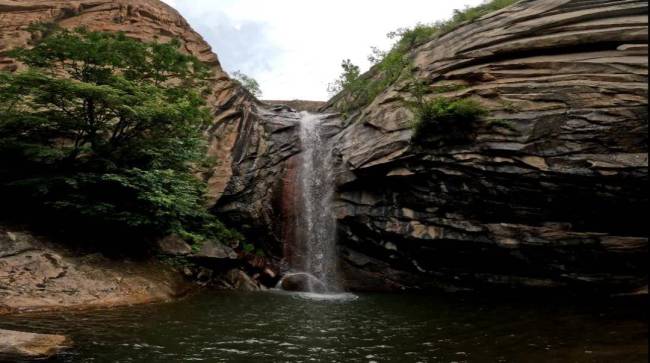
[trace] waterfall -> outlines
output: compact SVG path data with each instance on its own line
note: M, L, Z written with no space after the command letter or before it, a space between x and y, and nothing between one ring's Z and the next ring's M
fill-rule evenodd
M336 221L333 210L332 201L334 194L334 183L331 148L329 141L323 134L323 124L325 116L306 112L302 112L300 122L300 139L303 150L300 159L296 175L299 192L296 196L296 249L297 260L293 262L292 269L297 272L293 277L300 277L303 286L297 289L315 292L334 292L340 290L337 273L336 232Z

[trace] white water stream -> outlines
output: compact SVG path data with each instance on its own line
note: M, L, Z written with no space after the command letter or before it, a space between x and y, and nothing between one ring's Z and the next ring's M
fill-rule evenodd
M330 292L340 290L337 270L336 255L336 220L333 212L332 199L334 195L334 185L331 149L327 139L323 138L323 131L321 126L325 116L302 111L300 125L300 139L303 150L297 176L300 184L299 209L297 228L298 237L302 240L301 246L304 250L301 254L304 260L302 264L305 272L312 275L325 285L326 290ZM314 280L308 280L309 290L313 292L323 290L314 285Z

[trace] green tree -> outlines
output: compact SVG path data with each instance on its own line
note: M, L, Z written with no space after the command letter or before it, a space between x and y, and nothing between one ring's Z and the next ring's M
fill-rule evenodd
M232 75L235 81L236 81L243 87L256 97L262 97L262 92L260 86L257 80L239 71L235 71Z
M27 66L27 70L13 74L0 72L0 150L3 160L0 170L0 197L12 215L34 220L77 232L92 231L97 235L111 236L126 234L145 238L177 233L192 239L217 238L229 242L240 237L226 228L204 208L204 185L194 175L206 152L202 134L211 118L203 98L209 70L194 57L179 51L180 43L141 42L121 34L94 32L79 28L73 31L37 26L32 30L37 42L32 49L16 49L9 54Z
M341 66L343 70L341 74L338 79L328 85L328 91L331 95L335 95L344 90L354 88L357 83L359 82L359 78L361 74L359 66L353 64L350 59L345 59L347 60L343 60Z

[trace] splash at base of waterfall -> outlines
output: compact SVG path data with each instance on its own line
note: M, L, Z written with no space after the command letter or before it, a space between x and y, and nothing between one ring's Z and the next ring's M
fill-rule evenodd
M346 293L329 291L328 286L316 277L308 273L299 272L285 274L272 291L290 294L294 297L306 300L329 302L345 302L357 300L358 296L350 293Z

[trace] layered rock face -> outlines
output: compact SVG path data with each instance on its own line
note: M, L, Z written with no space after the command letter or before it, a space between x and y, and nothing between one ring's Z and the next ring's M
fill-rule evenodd
M463 142L445 142L444 134L436 144L418 144L411 141L413 116L402 101L409 98L406 82L398 82L346 121L347 126L337 137L339 242L348 288L366 290L443 287L466 288L505 286L552 287L625 293L647 286L648 230L646 226L648 158L647 150L648 102L647 74L648 2L642 1L533 0L523 1L464 26L422 46L412 53L417 77L431 86L429 97L469 97L482 103L491 113ZM330 102L330 110L335 110L340 97Z
M413 114L402 102L411 97L406 82L396 82L370 104L343 121L336 137L337 206L340 251L348 289L364 290L443 287L470 288L500 286L567 287L626 293L647 286L647 229L643 220L647 203L647 2L634 0L532 0L519 3L461 27L414 50L412 54L417 77L428 82L432 97L471 97L489 109L490 115L462 142L446 142L442 134L438 144L419 144L411 142ZM215 117L212 126L206 133L215 165L203 175L209 184L210 208L273 255L291 255L280 243L292 239L293 201L298 144L297 113L287 107L262 104L226 76L208 45L176 11L157 0L0 0L0 70L14 70L20 68L4 55L10 48L28 45L32 37L25 29L32 22L52 22L70 28L82 25L93 30L120 31L142 40L179 38L189 52L213 67L212 91L208 101ZM325 110L334 113L340 98L333 99ZM301 103L297 108L318 107Z

